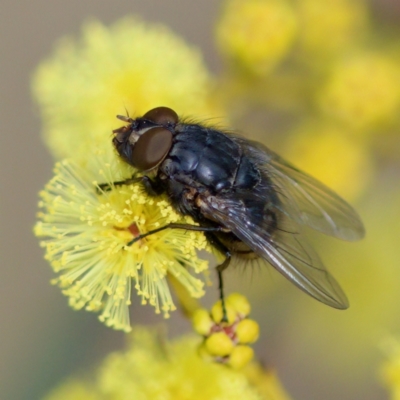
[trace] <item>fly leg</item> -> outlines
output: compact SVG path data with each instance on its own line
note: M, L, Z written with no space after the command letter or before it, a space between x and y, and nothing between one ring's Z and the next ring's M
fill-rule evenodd
M126 244L130 246L136 242L146 237L164 230L169 229L180 229L193 231L210 232L220 232L224 230L224 228L219 226L215 227L208 227L186 224L170 223L166 225L139 235Z
M136 242L146 237L164 230L167 229L181 229L193 231L198 231L205 232L206 236L209 240L211 244L224 254L226 258L221 264L216 267L218 275L219 283L220 298L222 307L223 314L221 322L228 322L228 321L225 303L224 290L222 272L228 267L232 257L229 251L217 238L213 233L226 231L226 229L220 226L212 227L208 227L186 224L171 223L156 229L147 232L143 234L139 235L126 244L130 246Z
M231 255L229 251L228 250L225 254L226 258L225 259L221 264L216 267L218 275L219 283L219 287L220 297L223 315L222 317L221 322L228 322L226 307L224 293L224 289L222 272L229 266L231 259Z
M115 181L110 184L106 183L102 183L97 185L97 190L98 194L102 194L102 192L105 192L110 191L115 187L132 184L132 183L136 183L140 181L140 179L132 177L127 179L119 181Z
M115 187L121 186L128 185L141 182L144 186L147 193L152 196L156 196L162 194L164 189L158 181L152 180L147 176L133 177L124 180L112 182L111 184L106 183L98 184L97 189L98 194L102 194L104 192L111 191Z
M216 235L211 232L206 232L206 235L210 243L218 250L225 255L225 260L220 264L216 268L218 274L219 286L220 297L222 309L223 314L221 322L228 322L226 307L225 301L223 279L222 272L228 267L232 258L232 254L228 249L216 236Z

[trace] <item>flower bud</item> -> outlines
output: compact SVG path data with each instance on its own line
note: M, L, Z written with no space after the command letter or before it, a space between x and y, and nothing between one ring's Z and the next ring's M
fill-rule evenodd
M209 353L216 356L226 356L232 352L234 345L232 341L223 331L214 333L205 340L205 345Z

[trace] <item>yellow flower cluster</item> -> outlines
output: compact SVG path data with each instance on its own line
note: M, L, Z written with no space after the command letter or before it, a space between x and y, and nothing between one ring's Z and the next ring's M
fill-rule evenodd
M47 395L44 400L77 400L81 399L98 400L134 399L141 400L163 400L167 399L180 400L219 400L223 399L238 400L285 400L289 399L282 389L275 375L271 372L262 371L256 364L250 367L246 373L233 370L222 365L207 362L198 357L196 349L198 342L197 338L190 336L183 337L173 342L168 342L159 334L155 331L150 331L143 328L136 328L131 337L131 343L127 351L112 354L107 357L98 370L93 381L71 380Z
M202 297L204 282L194 275L207 271L208 263L199 259L195 251L208 248L204 235L199 232L167 229L142 239L129 246L129 242L138 235L172 222L193 223L190 219L177 214L165 198L149 198L140 184L114 186L114 182L123 179L121 162L115 156L108 162L105 155L97 154L98 168L93 170L84 169L72 161L64 161L57 164L54 177L41 193L39 220L35 228L36 235L45 238L41 243L46 250L46 257L59 277L53 281L62 288L73 308L101 312L100 319L109 326L127 331L131 330L128 308L131 302L132 281L143 304L149 303L155 307L157 313L163 312L166 318L175 307L167 283L167 275L171 275L194 297ZM103 190L98 184L106 184L110 190Z
M397 111L400 106L400 66L389 56L383 54L368 52L364 52L345 59L335 65L326 83L321 88L317 96L319 105L324 113L333 117L343 123L362 131L366 128L375 128L392 122L397 116Z
M304 54L300 54L304 61L312 65L336 56L350 49L364 36L368 23L367 8L364 0L338 0L327 2L323 2L316 0L295 0L295 6L299 22L299 47Z
M230 0L226 3L216 31L217 40L221 53L227 56L233 64L238 63L253 73L262 75L273 69L287 54L294 40L296 31L296 19L290 4L284 0Z
M193 326L196 332L202 335L204 339L199 349L200 354L205 358L209 358L215 361L226 364L235 369L240 369L249 363L253 357L253 350L247 345L255 342L258 338L259 334L259 326L255 321L248 318L250 311L250 305L247 299L242 295L238 293L231 293L225 300L225 309L227 321L224 321L224 313L221 300L214 305L209 313L206 309L200 309L195 312L192 319Z

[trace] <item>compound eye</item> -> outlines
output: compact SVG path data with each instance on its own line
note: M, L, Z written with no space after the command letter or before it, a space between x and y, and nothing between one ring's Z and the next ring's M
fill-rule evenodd
M177 113L173 110L167 107L157 107L147 112L142 118L153 122L159 125L177 124L179 118L178 117Z
M173 134L168 130L161 127L156 127L151 129L150 129L141 135L134 146L132 154L132 164L141 171L144 171L152 169L161 163L168 153L172 145Z

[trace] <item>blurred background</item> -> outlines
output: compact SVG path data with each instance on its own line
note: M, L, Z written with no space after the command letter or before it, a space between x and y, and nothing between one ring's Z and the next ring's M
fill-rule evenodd
M0 119L2 126L0 167L1 193L0 358L0 399L37 399L71 374L87 370L111 351L124 347L124 334L104 327L94 314L72 310L58 288L48 283L55 276L43 258L43 252L32 232L38 201L37 193L52 176L53 159L41 138L42 126L39 110L31 95L31 78L39 62L51 55L57 40L66 35L78 36L85 21L92 16L107 25L129 14L141 15L147 22L162 22L188 43L199 47L208 68L215 77L215 98L233 127L264 143L333 188L356 207L365 222L368 237L360 243L345 243L310 233L310 238L328 267L347 293L352 307L346 311L332 310L305 296L269 268L233 269L226 273L228 291L240 291L249 297L254 307L252 317L261 324L262 334L255 351L263 364L276 370L284 386L294 399L388 399L389 395L382 385L379 371L385 357L379 345L389 335L400 335L400 255L398 242L400 222L400 79L400 4L397 0L338 1L329 12L317 0L265 1L266 9L256 13L260 19L245 30L235 18L248 15L218 1L186 2L182 0L146 1L24 1L2 0L0 20ZM158 324L163 321L148 307L142 307L133 295L131 314L133 323ZM167 323L171 337L190 330L189 323L176 312ZM211 287L203 303L208 304L217 298L216 289ZM247 46L246 35L257 37L258 47Z

